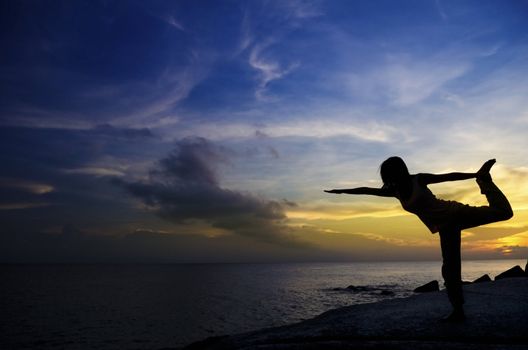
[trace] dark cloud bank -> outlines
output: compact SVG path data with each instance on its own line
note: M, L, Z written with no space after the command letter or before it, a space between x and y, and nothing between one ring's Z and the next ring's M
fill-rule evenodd
M159 161L157 169L151 171L149 181L143 182L125 182L117 179L115 182L123 186L134 196L138 198L146 205L154 210L161 218L179 224L192 223L196 221L201 221L234 234L266 242L289 245L298 243L291 238L285 225L286 216L284 212L284 206L296 204L287 201L279 202L260 198L248 193L222 188L219 182L217 171L219 164L227 162L228 153L226 149L215 145L202 138L187 138L178 143L175 150L167 157Z

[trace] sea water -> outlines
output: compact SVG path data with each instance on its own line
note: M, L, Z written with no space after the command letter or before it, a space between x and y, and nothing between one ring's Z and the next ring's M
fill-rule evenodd
M311 318L327 310L343 306L411 295L414 288L435 279L441 281L440 262L381 262L377 263L305 263L283 264L247 264L85 265L0 265L0 349L47 349L56 348L79 349L155 349L179 347L206 337L253 330L265 327L278 326ZM463 266L463 279L471 281L487 273L492 277L515 265L525 266L526 260L490 260L486 261L464 261ZM345 288L351 285L357 288Z

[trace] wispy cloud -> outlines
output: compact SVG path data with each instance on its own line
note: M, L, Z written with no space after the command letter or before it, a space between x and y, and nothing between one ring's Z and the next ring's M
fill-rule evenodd
M247 49L250 46L254 39L254 37L251 31L250 16L249 11L246 9L243 14L241 25L241 32L238 47L235 53L235 56Z
M421 59L400 58L391 57L384 66L377 67L375 71L364 73L353 73L349 75L349 85L352 92L356 95L362 96L369 99L369 96L384 96L390 104L403 107L413 105L426 99L439 91L447 83L464 75L472 66L467 62L451 62L440 59L434 59L427 62L427 58Z
M33 202L31 203L0 203L0 210L16 210L31 209L45 207L46 207L52 204L45 202Z
M159 13L151 11L148 11L149 15L153 17L162 21L172 27L180 31L185 32L186 30L183 24L178 20L176 18L173 14L169 13Z
M283 10L285 15L289 17L300 19L305 19L322 16L324 13L321 8L320 1L308 0L289 0L285 1L278 1L277 4L279 8Z
M470 67L468 64L454 65L445 66L441 65L420 64L411 66L407 65L391 64L387 69L385 73L386 84L390 98L398 105L404 106L413 104L422 101L430 96L446 83L463 75Z
M49 193L55 190L54 186L47 184L35 182L27 180L20 179L0 178L0 187L12 188L16 188L29 193L40 195L44 194Z
M438 13L442 19L443 20L445 21L448 20L448 17L445 11L441 2L441 0L435 0L435 5L438 12Z
M93 175L98 177L105 176L123 176L126 174L122 171L110 168L98 167L83 167L81 168L67 169L63 171L68 174L78 174Z
M98 120L90 120L84 113L74 112L68 112L44 108L40 108L32 106L26 106L18 108L14 111L9 113L0 118L0 126L18 126L34 128L52 128L59 129L84 130L92 128L98 124Z
M259 72L259 82L255 94L256 97L261 100L266 99L266 91L270 82L283 78L294 69L299 66L299 63L292 63L285 67L281 65L278 61L273 59L270 57L266 57L264 53L265 49L271 45L271 42L264 44L256 45L253 47L249 56L249 62L250 66Z
M222 140L234 138L246 138L251 139L255 137L256 133L261 133L273 138L292 137L325 138L340 136L345 136L364 141L386 143L396 140L405 141L407 137L404 130L400 130L395 126L385 123L370 121L364 122L359 119L342 120L342 118L317 118L305 120L293 120L282 122L269 122L263 125L256 125L253 123L231 122L221 122L216 125L212 125L208 123L190 125L188 129L174 130L172 135L180 137L198 135L215 140Z
M255 21L249 10L245 10L241 28L241 36L238 53L250 47L251 47L248 62L251 67L258 71L258 85L254 94L258 100L267 100L271 98L267 93L267 91L271 82L281 79L300 66L300 60L287 63L281 62L281 58L276 53L272 55L272 46L280 42L283 37L293 29L302 26L309 19L321 16L323 14L318 3L314 1L296 0L291 0L287 1L273 1L265 3L257 15L263 18ZM252 27L267 22L280 23L269 28L270 32L263 35L262 30L258 35L252 31Z
M181 31L185 31L185 29L181 22L177 21L173 15L166 15L162 17L165 22L175 28Z
M155 84L144 84L143 89L147 95L142 104L136 108L111 119L110 123L117 126L143 128L141 127L153 128L162 127L171 124L177 124L180 118L172 112L178 104L187 98L192 89L206 76L208 64L200 60L204 57L194 52L191 64L184 68L175 70L168 68L157 80Z
M40 182L22 179L8 178L0 178L0 210L21 210L39 208L50 206L49 195L56 191L56 188L52 185Z
M13 111L6 114L0 121L0 125L32 127L34 128L77 129L90 129L102 124L107 124L127 128L158 128L176 124L180 121L180 117L173 111L206 76L210 62L203 62L204 56L194 51L190 56L190 63L182 68L169 67L154 81L134 81L124 85L104 86L101 91L97 92L100 87L94 88L90 87L80 88L71 99L80 99L79 103L90 104L90 111L78 110L59 110L31 105L19 106Z
M364 123L344 120L340 122L338 121L311 120L309 121L303 121L273 124L263 128L270 136L279 137L312 137L319 138L339 136L348 136L366 141L381 142L388 142L393 139L399 133L397 129L389 125L373 122L368 122Z

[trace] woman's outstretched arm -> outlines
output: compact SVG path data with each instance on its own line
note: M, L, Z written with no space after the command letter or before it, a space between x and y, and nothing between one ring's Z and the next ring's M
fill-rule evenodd
M384 197L395 197L395 192L385 187L380 188L358 187L359 188L346 189L342 189L324 190L328 193L339 194L345 194L366 195L372 195Z
M454 172L450 173L442 174L425 174L427 173L418 174L418 179L423 185L438 183L452 181L464 180L484 176L489 176L489 171L496 161L495 159L490 159L482 165L482 166L477 172L473 173Z
M418 178L418 181L425 185L451 181L456 181L469 179L476 178L476 173L471 173L454 172L450 173L440 174L435 174L423 173L417 174Z

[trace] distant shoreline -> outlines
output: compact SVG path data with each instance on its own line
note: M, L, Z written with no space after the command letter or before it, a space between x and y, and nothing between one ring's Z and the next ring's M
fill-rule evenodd
M441 260L437 259L429 259L427 260L421 259L419 260L381 260L333 261L304 261L264 262L154 262L145 261L147 262L119 261L98 261L94 262L84 261L74 262L76 261L54 262L32 262L0 261L0 266L18 265L22 266L23 265L79 265L273 265L296 264L359 264L392 263L403 263L436 262L441 263ZM462 264L465 262L474 262L507 261L524 260L524 257L514 258L509 257L507 258L473 259L463 259Z

